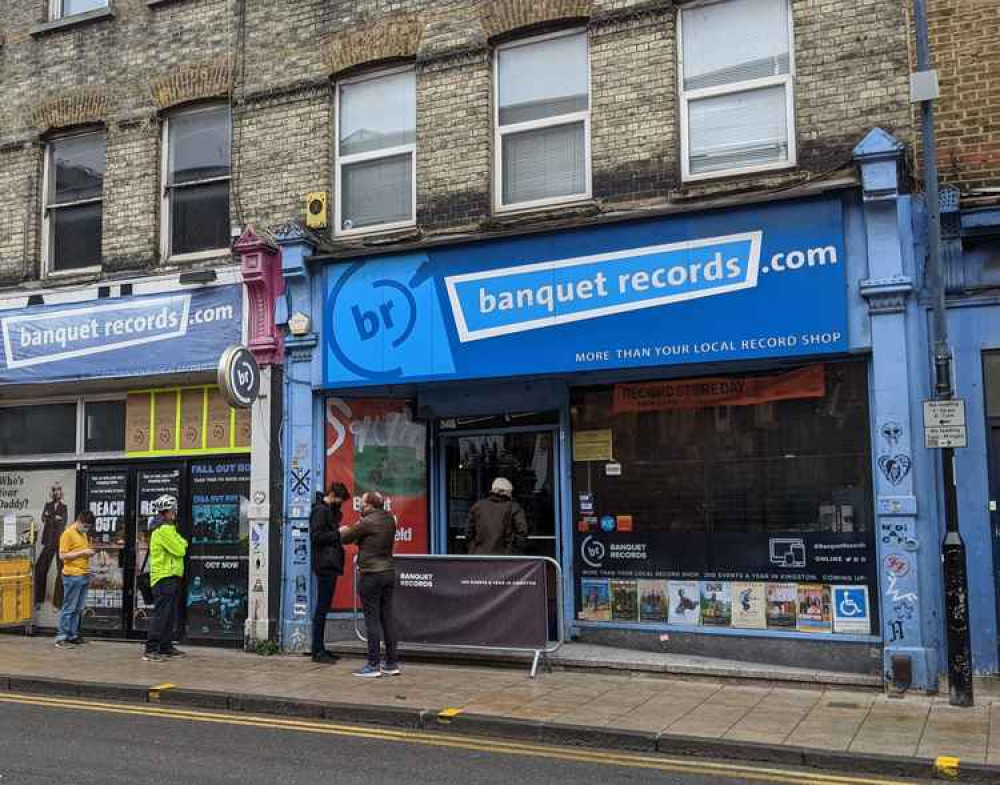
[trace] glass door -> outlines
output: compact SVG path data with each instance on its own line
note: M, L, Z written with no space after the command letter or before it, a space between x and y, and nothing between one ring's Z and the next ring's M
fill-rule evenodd
M121 634L126 631L125 604L129 554L127 548L129 513L130 474L127 468L97 468L86 470L82 479L84 502L82 506L94 513L95 521L90 537L95 550L90 562L90 582L82 623L84 631Z
M528 541L525 554L557 558L558 465L556 457L557 432L553 429L534 430L497 430L484 432L447 435L442 437L446 491L447 553L465 553L469 511L477 501L488 496L493 480L499 477L507 478L513 486L513 500L523 508L528 524Z
M129 632L143 633L149 630L149 619L152 608L146 605L135 584L138 575L150 569L147 560L150 539L149 522L154 516L151 503L161 495L172 495L182 503L182 468L177 465L154 465L135 469L135 481L133 529L131 542L134 556L130 561L132 568L128 577L131 600L129 604ZM182 628L182 615L178 614L178 625ZM175 640L180 638L180 630L176 630Z

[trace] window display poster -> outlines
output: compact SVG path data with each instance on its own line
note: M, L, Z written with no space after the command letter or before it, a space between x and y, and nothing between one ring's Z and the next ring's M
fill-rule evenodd
M162 495L171 495L180 500L181 496L181 472L179 468L165 467L144 469L137 472L136 504L135 524L136 528L136 557L134 579L144 571L149 571L147 556L149 547L149 522L154 516L151 506L153 501ZM145 604L137 587L133 585L133 628L138 631L147 630L152 607Z
M76 511L76 473L74 469L48 469L28 470L0 469L0 519L14 514L18 543L28 545L34 537L35 547L34 584L35 624L44 628L56 628L62 602L63 588L58 550L59 538Z
M639 615L638 608L637 581L611 581L612 599L612 620L619 621L638 621Z
M192 463L190 472L190 539L186 602L187 637L220 640L242 638L248 602L249 548L249 522L248 515L250 472L250 458L236 458Z
M124 547L126 534L126 509L128 501L128 472L123 470L91 471L87 473L86 486L87 507L95 515L95 523L91 538L96 547Z
M700 586L701 594L701 610L702 624L708 626L730 626L732 618L732 601L731 586L730 582L702 581Z
M798 585L798 608L797 627L800 631L809 632L832 632L832 615L830 589L827 585L803 583Z
M413 420L413 402L397 399L328 397L325 403L326 423L326 445L325 488L336 482L344 483L353 495L353 502L342 507L344 525L355 524L360 518L360 498L368 490L381 492L386 498L387 508L397 519L395 553L423 554L428 552L428 514L426 425ZM345 563L345 578L337 581L332 610L350 610L353 606L351 575L356 549L348 545Z
M607 579L583 579L582 584L582 599L580 615L581 619L591 621L611 621L612 606L611 602L610 583Z
M124 470L88 471L85 482L86 506L96 516L91 540L97 551L91 558L91 574L83 620L84 629L121 630L124 587L124 572L121 556L125 543L128 496L128 473Z
M700 587L698 581L669 581L668 585L669 593L669 623L676 625L697 626L700 622Z
M796 629L796 625L798 593L796 583L773 583L767 585L766 604L766 614L767 626L771 628Z
M668 608L669 594L667 581L643 579L638 581L640 622L659 622L666 623L668 619Z
M763 629L767 626L765 613L766 585L762 582L734 582L732 586L733 603L732 608L732 626L736 628L753 629Z

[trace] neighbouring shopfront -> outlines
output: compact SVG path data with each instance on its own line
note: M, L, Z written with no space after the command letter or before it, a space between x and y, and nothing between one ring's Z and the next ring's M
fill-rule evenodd
M305 260L311 250L301 237L281 237L290 318L312 327L286 336L287 573L294 576L284 602L284 642L289 649L307 646L309 594L307 518L313 492L337 480L355 491L383 490L401 521L401 549L463 554L469 509L499 475L510 480L530 525L526 552L555 557L563 568L567 627L578 637L656 649L877 672L895 656L908 657L919 682L938 666L926 647L915 585L921 567L909 432L907 307L875 309L888 300L881 281L907 272L903 250L910 241L871 210L903 214L909 205L901 196L870 207L855 189L810 198L590 225L495 240L438 245L401 254ZM872 155L896 154L883 135L869 141ZM350 607L346 585L333 610ZM882 251L876 259L867 250L878 240Z
M251 424L248 411L231 409L213 382L220 353L243 336L243 293L238 281L189 289L148 281L134 283L134 294L108 298L95 291L74 292L75 300L0 311L4 361L0 369L0 516L15 519L18 539L35 542L35 623L42 628L55 626L62 598L57 552L59 535L79 510L89 508L95 515L90 587L83 624L87 632L118 637L144 636L150 611L136 589L136 578L146 567L152 500L165 493L178 497L180 528L190 542L180 634L191 640L240 641L247 613Z

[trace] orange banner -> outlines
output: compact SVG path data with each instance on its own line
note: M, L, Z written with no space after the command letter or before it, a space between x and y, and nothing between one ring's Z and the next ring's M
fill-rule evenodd
M820 364L777 375L747 377L731 376L620 384L615 385L613 413L653 411L718 406L734 406L749 405L779 400L806 398L822 398L825 394L825 366Z

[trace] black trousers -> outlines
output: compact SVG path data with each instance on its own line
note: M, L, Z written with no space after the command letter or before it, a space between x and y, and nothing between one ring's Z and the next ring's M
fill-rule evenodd
M380 660L380 643L384 637L386 662L393 664L397 663L396 638L392 612L392 600L395 582L395 571L387 571L372 573L363 573L360 580L359 592L362 600L366 629L368 653L368 664L378 668Z
M168 577L160 580L152 588L154 599L154 607L152 616L150 620L149 631L145 650L150 653L165 653L171 650L177 620L179 596L181 581L180 577Z
M325 650L325 629L327 613L329 612L336 585L337 576L333 574L316 574L317 585L316 600L312 620L312 638L311 651L313 655L321 653Z

